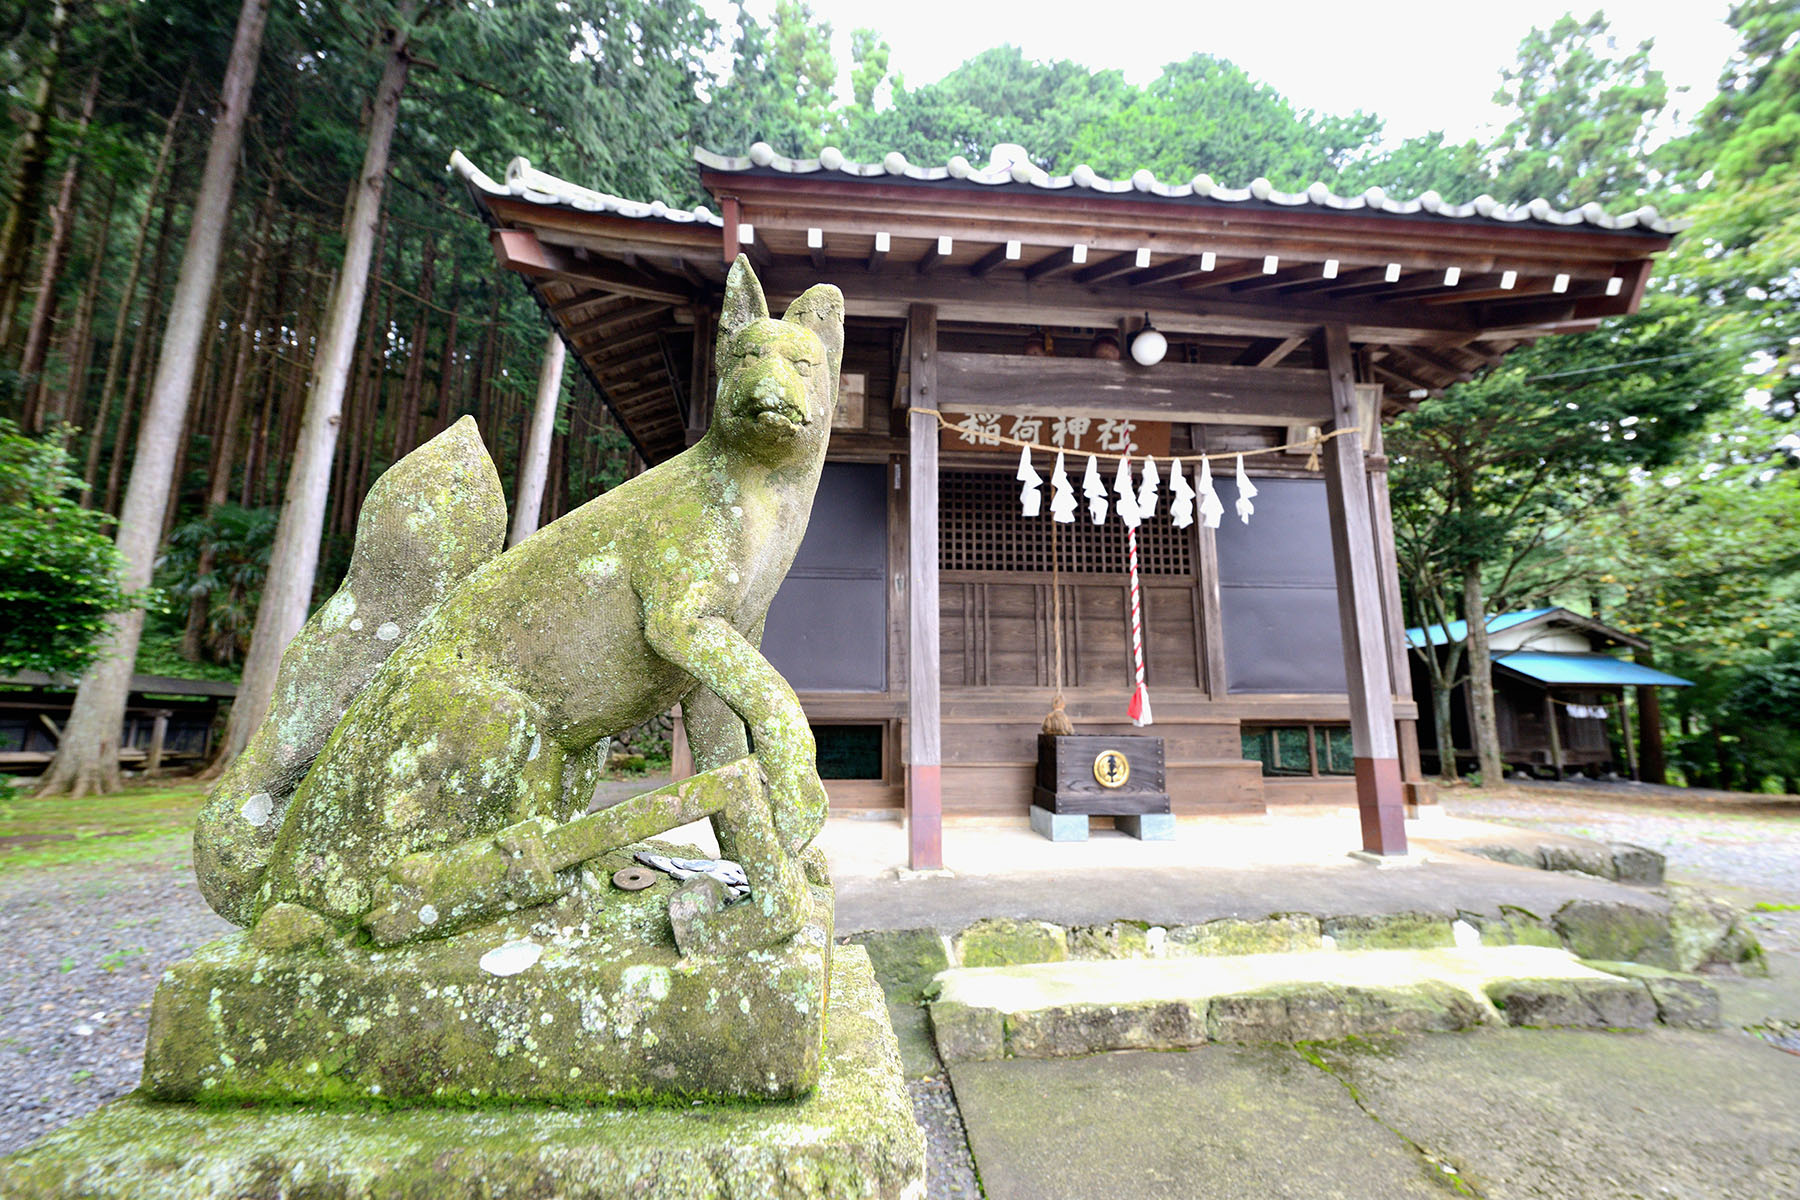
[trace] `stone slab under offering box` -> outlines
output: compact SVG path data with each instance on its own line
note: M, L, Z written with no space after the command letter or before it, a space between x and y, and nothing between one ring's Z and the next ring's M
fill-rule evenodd
M14 1200L75 1196L148 1200L327 1195L339 1200L389 1198L558 1197L567 1200L652 1194L664 1200L708 1200L747 1196L792 1200L832 1197L913 1200L924 1196L924 1144L905 1089L897 1047L865 950L847 945L835 951L817 1086L804 1099L753 1104L652 1107L489 1106L475 1109L216 1105L158 1102L136 1094L82 1118L0 1163L0 1194Z

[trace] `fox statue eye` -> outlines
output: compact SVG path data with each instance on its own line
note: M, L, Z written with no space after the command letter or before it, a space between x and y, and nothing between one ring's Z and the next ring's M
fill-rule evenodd
M811 376L816 368L817 364L811 360L801 359L796 359L792 362L795 368L802 376Z

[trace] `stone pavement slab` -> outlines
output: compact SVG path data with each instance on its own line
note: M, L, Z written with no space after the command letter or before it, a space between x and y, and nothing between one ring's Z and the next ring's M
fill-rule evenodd
M1188 1052L1107 1054L1081 1058L953 1064L949 1070L987 1200L1095 1200L1102 1197L1131 1197L1135 1200L1439 1200L1449 1193L1430 1178L1432 1169L1406 1143L1365 1116L1343 1086L1289 1049L1210 1046Z
M1322 1060L1355 1090L1363 1106L1388 1126L1457 1168L1463 1181L1483 1200L1633 1200L1650 1197L1762 1200L1800 1195L1800 1059L1743 1034L1658 1030L1634 1034L1504 1030L1461 1036L1417 1038L1391 1044L1376 1052L1352 1046L1323 1050Z
M839 935L868 930L927 928L954 933L981 919L1003 917L1079 925L1129 919L1165 925L1195 924L1224 917L1257 918L1285 912L1337 915L1424 912L1452 918L1460 912L1496 914L1502 905L1521 907L1546 918L1572 899L1614 901L1665 909L1668 900L1649 891L1585 875L1543 871L1479 860L1433 861L1413 869L1385 870L1345 858L1341 865L1291 865L1280 869L1171 866L1087 868L1073 864L1067 869L918 879L847 875L834 868Z
M1800 1195L1800 1059L1739 1033L1490 1030L1485 1032L1304 1048L1209 1045L1185 1052L1100 1054L1083 1058L959 1063L949 1067L979 1173L990 1200L1086 1200L1099 1196L1204 1197L1208 1200L1284 1200L1289 1197L1391 1200L1460 1195L1489 1200L1639 1200L1650 1196L1702 1200L1761 1200Z

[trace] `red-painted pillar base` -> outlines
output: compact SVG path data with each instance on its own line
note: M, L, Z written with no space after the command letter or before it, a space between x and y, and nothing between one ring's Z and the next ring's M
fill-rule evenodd
M910 867L916 870L937 870L942 868L942 825L940 769L939 765L909 765L907 769L907 821Z
M1404 826L1405 812L1401 769L1398 759L1354 758L1354 765L1363 847L1366 852L1384 855L1403 855L1407 853L1407 840Z

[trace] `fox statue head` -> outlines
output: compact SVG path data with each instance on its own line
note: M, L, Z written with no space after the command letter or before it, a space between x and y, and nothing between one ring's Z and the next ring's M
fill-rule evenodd
M844 340L844 300L838 288L824 284L812 286L793 301L780 321L771 319L764 292L746 257L740 255L730 269L719 324L716 359L719 381L711 432L728 444L768 465L821 459L835 413Z

